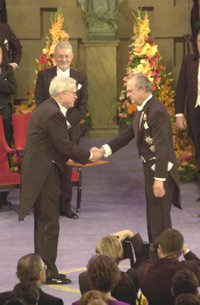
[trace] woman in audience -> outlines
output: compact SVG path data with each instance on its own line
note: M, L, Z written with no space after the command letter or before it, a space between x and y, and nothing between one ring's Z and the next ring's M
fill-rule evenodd
M109 235L104 237L97 243L96 248L96 253L100 255L105 255L113 258L118 266L119 262L125 258L129 258L133 262L133 253L131 249L131 244L134 243L134 236L130 239L128 243L122 245L121 241L117 237L112 235ZM135 271L133 268L130 268L125 272L120 271L120 279L116 286L111 290L111 294L114 298L132 305L135 305L138 289L138 285L136 280ZM83 294L91 289L91 285L89 281L88 273L87 271L79 274L79 283L81 294Z
M126 305L129 303L125 303L120 301L116 299L111 296L111 292L119 281L120 279L120 271L115 261L110 257L103 255L96 255L91 258L88 263L87 268L91 289L97 290L101 292L102 293L104 298L108 305ZM77 305L81 304L79 299L79 301L74 302L72 305Z

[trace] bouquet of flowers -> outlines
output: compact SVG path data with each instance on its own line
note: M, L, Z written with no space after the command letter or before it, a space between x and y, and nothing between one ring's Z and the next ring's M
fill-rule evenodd
M182 181L194 179L195 175L195 167L193 150L191 145L188 140L187 135L178 131L174 123L174 102L175 92L173 88L173 81L172 74L166 71L166 67L161 62L162 58L158 50L158 47L155 41L149 36L150 30L149 21L147 12L142 13L139 9L135 15L134 13L134 22L132 42L130 45L128 64L126 70L126 75L123 79L123 85L117 104L117 113L115 120L120 128L127 126L132 120L135 111L137 107L128 100L126 96L126 84L131 74L141 72L147 75L152 84L152 94L165 105L170 116L173 128L175 149L179 167L180 177Z

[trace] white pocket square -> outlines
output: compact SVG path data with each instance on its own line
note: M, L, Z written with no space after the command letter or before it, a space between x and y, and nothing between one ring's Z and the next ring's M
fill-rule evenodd
M77 88L77 90L80 90L82 86L82 84L78 83Z

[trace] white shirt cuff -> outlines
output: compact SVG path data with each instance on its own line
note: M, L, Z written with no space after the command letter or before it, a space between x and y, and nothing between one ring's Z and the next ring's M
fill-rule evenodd
M182 113L179 113L175 114L175 117L184 117L184 114Z
M110 157L108 156L112 155L112 151L109 145L107 144L106 144L102 145L102 146L105 152L104 155L105 158Z

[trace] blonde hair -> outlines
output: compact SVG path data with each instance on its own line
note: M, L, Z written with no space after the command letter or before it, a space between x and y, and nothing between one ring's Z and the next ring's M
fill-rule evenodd
M117 237L115 236L110 235L104 237L97 243L96 248L96 253L102 255L108 256L113 258L117 264L120 262L123 257L123 248L121 243Z

